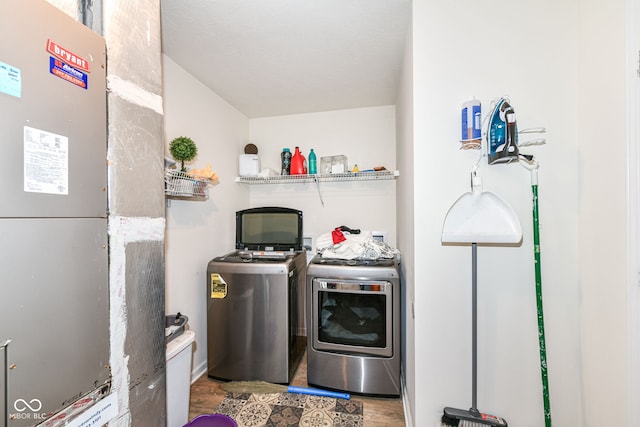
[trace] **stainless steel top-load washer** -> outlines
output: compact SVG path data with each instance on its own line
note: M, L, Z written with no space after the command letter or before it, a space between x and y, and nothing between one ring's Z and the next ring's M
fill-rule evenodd
M400 396L401 333L400 326L401 297L400 278L398 259L360 260L348 260L324 258L317 254L307 267L307 323L308 327L307 376L310 385L368 395Z
M302 247L302 212L294 209L270 207L243 210L236 213L236 251L215 258L207 264L207 327L208 377L227 380L257 380L275 383L288 384L292 379L306 345L304 309L306 277L306 254Z

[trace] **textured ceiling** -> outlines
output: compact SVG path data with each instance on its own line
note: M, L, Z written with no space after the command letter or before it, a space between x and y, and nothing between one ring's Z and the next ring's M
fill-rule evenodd
M161 0L163 52L182 67L249 118L394 104L406 36L411 14L411 0Z

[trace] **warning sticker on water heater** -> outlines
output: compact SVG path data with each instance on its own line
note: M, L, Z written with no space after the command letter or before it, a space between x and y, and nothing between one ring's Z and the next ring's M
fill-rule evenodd
M22 84L21 79L21 71L20 69L0 61L0 92L19 98L21 97L21 88Z
M226 297L227 293L227 284L222 277L222 276L216 273L212 273L210 276L211 288L211 294L210 298L214 299L221 299Z
M24 192L31 192L67 195L69 188L69 156L68 137L25 126L24 131Z

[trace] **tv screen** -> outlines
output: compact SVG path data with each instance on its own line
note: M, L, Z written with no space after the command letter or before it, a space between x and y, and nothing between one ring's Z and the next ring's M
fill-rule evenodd
M236 217L236 249L287 251L297 251L302 249L302 211L285 208L255 208L237 212Z

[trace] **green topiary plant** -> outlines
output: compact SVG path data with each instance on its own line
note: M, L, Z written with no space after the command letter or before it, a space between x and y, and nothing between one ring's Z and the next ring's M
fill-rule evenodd
M193 160L196 156L198 151L197 147L195 143L192 139L188 137L181 136L174 139L170 142L169 150L174 160L181 162L181 171L186 172L187 170L184 163Z

